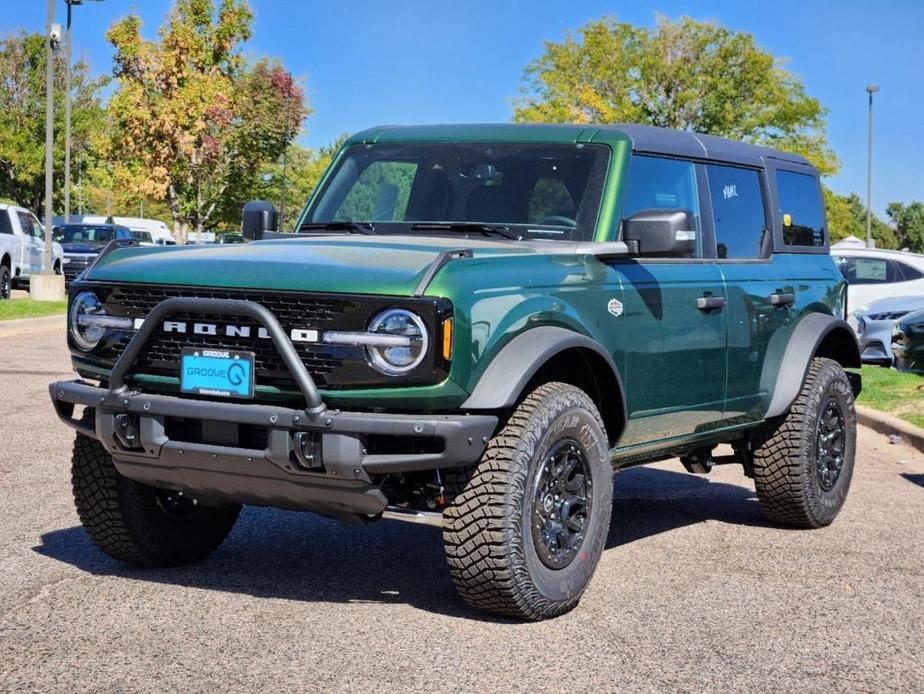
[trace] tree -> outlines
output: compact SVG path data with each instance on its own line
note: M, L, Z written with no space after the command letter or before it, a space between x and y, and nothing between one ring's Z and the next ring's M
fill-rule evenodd
M44 197L45 115L45 73L47 57L46 39L42 34L21 34L0 40L0 196L37 211L42 208ZM99 95L106 80L90 78L88 65L81 59L72 68L72 163L90 153L92 134L99 131L104 118ZM65 64L64 51L59 51L55 58L54 186L56 207L63 195Z
M898 238L898 247L905 248L917 253L924 253L924 202L915 201L907 205L897 202L888 203L887 214L896 226L896 234Z
M832 241L837 241L852 235L861 239L866 239L866 208L859 196L854 193L844 196L836 194L826 186L823 186L828 225ZM871 221L871 232L877 247L884 248L898 248L898 241L893 228L873 214Z
M160 31L158 42L141 37L141 20L133 13L112 25L106 36L116 49L114 73L119 85L108 106L113 128L109 161L113 163L113 175L135 193L168 201L176 232L182 237L186 229L204 230L208 226L239 221L241 205L258 186L261 168L277 160L297 135L308 112L303 91L278 62L266 60L247 65L239 49L250 36L252 16L245 0L222 0L217 8L212 0L177 0Z
M546 41L544 54L526 66L522 95L515 103L516 122L572 122L594 124L630 122L701 132L777 147L802 154L811 160L824 175L836 172L839 162L826 144L824 111L818 100L807 95L800 79L783 68L780 61L756 45L753 35L729 30L712 22L702 22L686 17L673 21L659 15L653 29L620 22L611 17L589 22L575 33L568 33L562 43Z
M317 150L303 147L296 143L292 143L287 150L285 173L285 217L283 221L284 231L292 230L303 208L327 167L349 135L343 134L333 142ZM258 178L260 185L252 191L251 197L268 200L281 208L283 200L283 167L281 162L274 162L262 168Z

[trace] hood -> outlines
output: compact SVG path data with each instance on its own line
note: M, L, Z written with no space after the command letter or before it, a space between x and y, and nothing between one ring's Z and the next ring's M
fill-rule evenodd
M435 236L376 236L338 235L265 241L247 244L222 244L203 246L149 247L132 247L113 252L96 265L87 279L93 281L148 283L159 284L378 294L406 296L412 294L432 263L443 251L463 248L471 250L474 256L523 255L539 253L541 249L534 242L517 242L504 239L478 239Z
M60 243L64 253L85 254L99 254L104 246L98 244L82 243L77 242L73 243Z
M889 313L913 311L924 309L924 295L908 295L910 296L887 297L872 301L864 307L857 310L857 315L874 315L884 313Z

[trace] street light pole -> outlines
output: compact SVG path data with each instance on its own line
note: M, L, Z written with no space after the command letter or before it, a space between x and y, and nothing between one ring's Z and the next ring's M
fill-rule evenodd
M65 50L66 70L65 93L65 154L64 203L64 222L69 224L70 220L71 138L71 109L72 71L71 67L72 57L72 35L71 31L72 9L72 4L71 0L66 0L67 8L66 31L65 36L66 46Z
M54 102L53 96L54 78L54 53L60 38L60 27L54 23L54 6L55 0L47 0L48 23L47 30L46 100L45 175L45 203L44 207L45 227L42 274L53 275L52 246L53 210L52 200L53 194L53 150Z
M871 230L872 184L872 128L873 106L873 94L879 91L878 85L869 85L865 88L868 93L868 160L867 183L866 236L866 245L869 249L874 247L874 243Z

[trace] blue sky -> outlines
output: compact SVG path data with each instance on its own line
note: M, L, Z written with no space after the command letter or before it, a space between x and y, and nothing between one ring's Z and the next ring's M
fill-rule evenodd
M866 194L866 84L878 83L882 91L876 96L874 131L874 209L881 215L888 201L924 200L924 2L917 0L885 0L875 3L859 0L808 0L681 2L675 0L607 2L592 0L466 0L458 3L439 0L250 0L255 14L254 36L246 49L252 54L276 56L305 83L315 113L307 122L303 142L312 146L324 145L340 134L383 123L486 122L510 120L524 65L541 53L544 40L560 40L567 31L608 13L631 23L651 25L656 13L717 20L731 29L752 32L760 45L787 61L787 68L802 77L808 92L828 107L828 138L843 163L840 173L828 182L837 192ZM109 71L112 53L103 36L108 25L134 8L143 19L145 35L153 36L171 3L167 0L106 0L77 7L74 16L75 51L87 58L95 71ZM15 0L0 15L0 33L42 29L46 20L44 0ZM63 22L65 3L57 0L58 19Z

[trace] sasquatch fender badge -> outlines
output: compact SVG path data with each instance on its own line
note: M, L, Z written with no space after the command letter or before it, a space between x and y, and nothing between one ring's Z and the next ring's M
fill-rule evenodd
M607 311L613 316L618 317L622 315L624 309L623 307L623 303L617 299L614 298L608 301L607 307Z

